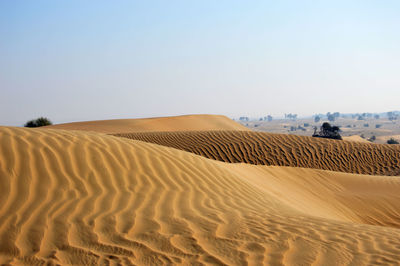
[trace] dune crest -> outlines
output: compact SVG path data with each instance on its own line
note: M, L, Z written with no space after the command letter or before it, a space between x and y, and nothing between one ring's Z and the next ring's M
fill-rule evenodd
M177 264L220 264L224 265L297 264L394 264L400 261L400 232L398 222L400 207L391 200L398 201L399 177L365 176L308 169L246 165L234 165L207 159L190 153L149 143L95 133L44 129L0 128L0 263L25 264L29 265L49 263L68 264L142 264L146 265Z
M138 119L124 119L104 120L68 123L48 126L46 128L73 130L77 130L92 131L104 133L138 132L161 131L180 131L203 130L250 130L225 116L219 115L181 115L183 116L167 117L162 117Z
M154 132L114 134L117 136L154 143L194 153L211 159L233 163L247 163L259 165L270 165L299 167L374 175L400 175L400 145L380 145L350 141L342 141L302 136L246 131L199 131L195 132Z

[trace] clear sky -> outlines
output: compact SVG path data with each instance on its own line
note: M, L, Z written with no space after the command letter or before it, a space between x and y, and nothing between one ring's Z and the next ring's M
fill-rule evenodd
M400 109L400 1L343 0L327 1L234 1L230 0L174 1L39 1L3 0L0 4L0 125L21 125L26 121L43 115L56 122L177 115L199 113L223 114L233 117L244 115L255 116L271 114L275 116L290 112L305 115L329 112L380 112Z

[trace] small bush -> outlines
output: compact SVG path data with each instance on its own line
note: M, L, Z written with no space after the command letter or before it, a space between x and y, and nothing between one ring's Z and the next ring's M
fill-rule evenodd
M308 123L304 123L304 127L309 127L311 125Z
M369 127L369 125L370 124L366 123L362 126L367 127Z
M32 120L29 121L25 123L24 127L38 127L52 125L52 123L49 119L44 117L42 117Z
M376 140L376 136L375 135L371 136L368 140L368 141L373 142Z
M339 133L340 132L340 128L337 126L331 126L328 122L324 122L320 128L319 132L317 132L317 127L314 127L314 134L311 136L315 137L328 138L332 139L336 139L341 140L342 138Z
M393 138L389 138L391 139L387 140L387 144L399 144L399 141L398 141Z
M383 125L380 124L377 124L376 123L375 128L379 128Z

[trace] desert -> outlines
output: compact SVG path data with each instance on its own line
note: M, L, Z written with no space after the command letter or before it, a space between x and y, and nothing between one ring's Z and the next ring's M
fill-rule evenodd
M121 128L103 130L106 122L102 121L96 129L94 120L87 131L70 124L68 129L59 129L55 126L35 128L0 127L0 189L0 263L34 265L50 264L73 265L109 264L114 265L214 264L221 265L348 265L397 264L400 260L400 183L398 163L399 150L396 146L312 138L246 131L234 121L222 116L200 115L166 118L160 123L153 119L151 131L143 132L141 125L133 120L123 128L123 133L114 133ZM345 156L355 150L359 152L359 156ZM204 126L204 131L196 128L200 120ZM326 160L326 154L336 160Z
M112 1L0 0L0 266L119 266L208 265L245 266L343 266L400 265L400 1L347 0L321 1L306 0L260 1L203 0L199 1L132 0Z

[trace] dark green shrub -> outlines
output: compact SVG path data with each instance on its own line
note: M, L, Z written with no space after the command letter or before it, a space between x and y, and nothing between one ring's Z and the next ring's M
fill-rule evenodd
M399 144L399 141L398 141L393 138L389 138L391 139L387 140L387 144Z
M328 138L341 140L342 138L339 133L340 132L340 128L337 126L331 126L328 122L324 122L320 128L319 132L317 132L317 127L314 128L314 134L311 136L315 137Z
M29 121L25 123L24 127L39 127L43 126L52 125L52 123L49 119L44 117L42 117L32 120Z

